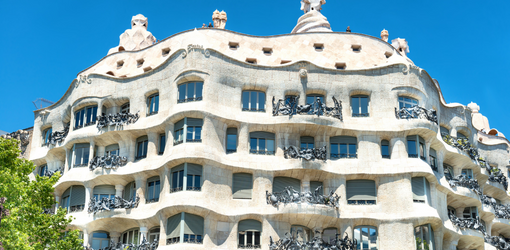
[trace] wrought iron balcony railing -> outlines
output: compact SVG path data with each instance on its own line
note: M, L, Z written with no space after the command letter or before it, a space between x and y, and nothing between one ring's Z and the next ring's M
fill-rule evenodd
M426 119L437 124L438 124L437 113L434 109L432 109L428 110L422 107L415 105L415 106L408 108L401 108L399 111L396 107L395 110L395 115L397 119Z
M235 149L227 149L226 152L228 154L232 153L236 153L238 151Z
M89 170L92 171L96 169L101 167L105 169L117 169L117 168L125 166L127 163L127 157L124 157L116 155L109 155L105 156L97 156L93 158L89 165Z
M168 238L166 242L166 245L168 245L180 243L180 237L175 237L173 238Z
M86 167L88 166L88 163L75 163L73 166L73 168L77 168Z
M343 154L331 153L330 155L332 159L336 159L349 158L357 158L357 154Z
M96 127L100 130L105 127L109 126L122 127L122 126L135 123L139 118L138 112L135 114L122 112L120 113L114 114L110 114L99 116L97 116L97 123Z
M275 153L275 151L258 150L256 150L250 149L250 154L266 155L274 155Z
M376 205L376 201L374 200L348 200L348 203L346 204L353 205Z
M497 204L496 200L493 197L486 195L481 194L480 197L482 203L490 206L494 209L496 217L502 219L510 219L510 206L509 204L505 205Z
M48 139L48 144L57 145L55 144L60 143L64 141L69 132L69 126L65 126L63 131L56 131L51 133Z
M490 244L495 247L499 250L505 250L510 249L510 239L500 236L489 236L487 234L484 238L485 242Z
M170 189L170 193L179 192L179 191L183 191L183 187L175 187L177 188L172 188Z
M186 189L188 191L201 191L201 187L197 187L187 186Z
M265 109L249 108L242 108L242 111L258 112L263 112L267 111Z
M369 113L352 113L352 117L369 117Z
M336 234L336 238L330 242L326 242L320 237L315 237L311 240L307 242L298 240L296 236L286 233L284 238L282 238L275 242L270 235L270 239L269 250L285 250L289 249L296 250L322 249L352 250L356 249L357 244L357 240L349 239L347 234L343 239L338 237L341 234ZM320 233L317 230L316 233Z
M77 206L72 206L70 207L68 212L71 213L80 212L84 210L84 205L75 205Z
M282 191L270 193L266 190L266 200L267 204L271 204L272 206L277 207L282 203L284 204L295 203L308 203L313 204L324 205L329 206L335 208L339 208L339 201L340 197L332 190L329 195L322 195L322 185L312 192L308 191L303 193L296 191L293 187L289 186Z
M43 176L50 177L52 177L55 173L59 172L61 176L63 175L64 171L64 170L61 166L60 168L53 170L48 170L47 168L43 174Z
M177 103L183 103L196 101L200 101L204 98L202 97L193 97L189 98L183 99L179 99L178 98Z
M429 164L431 168L433 171L438 172L438 168L437 168L436 164Z
M159 242L156 240L151 243L148 242L144 237L141 244L137 245L132 243L126 244L120 242L116 243L112 240L110 243L110 246L104 248L96 249L98 250L155 250L158 248ZM84 247L84 250L97 250L95 249L90 247Z
M197 143L202 142L202 139L186 139L186 142Z
M329 116L338 119L342 121L343 119L342 112L342 108L341 101L339 101L334 97L332 97L335 107L327 107L325 103L322 103L321 99L319 98L311 104L302 105L298 105L299 96L295 97L292 97L286 101L281 99L275 102L275 96L272 101L273 111L273 116L284 115L288 115L291 117L296 114L302 115L306 115Z
M449 175L445 175L445 177L448 181L449 184L452 188L458 186L465 187L471 190L477 194L480 195L482 194L482 191L476 179L470 179L468 178L464 175L459 175L454 178L448 174Z
M453 225L454 225L462 229L470 229L479 231L486 235L486 230L484 226L481 222L478 217L474 218L458 218L455 214L451 213L449 213L449 218Z
M147 157L147 155L137 155L135 158L135 160L139 160L143 159Z
M261 245L259 244L252 244L248 243L250 244L238 244L238 249L261 249Z
M289 146L291 147L284 147L284 157L287 159L291 158L296 159L304 159L308 161L317 159L320 160L326 161L327 152L326 150L326 146L320 148L316 148L300 149L294 146Z
M488 180L491 182L495 182L503 185L505 190L505 192L508 188L508 182L507 178L502 172L502 171L489 165L487 165L486 168L488 170L490 174Z
M174 141L174 146L178 145L183 143L183 140L178 140Z
M108 211L115 209L122 208L128 209L135 208L138 206L140 198L137 196L129 200L126 200L116 195L113 199L105 197L99 200L96 200L93 196L90 200L88 209L88 213L95 213L107 210Z

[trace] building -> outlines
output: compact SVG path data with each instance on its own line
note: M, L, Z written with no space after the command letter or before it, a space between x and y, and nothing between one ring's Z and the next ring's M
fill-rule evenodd
M147 30L147 19L141 15L133 16L130 29L120 35L120 44L95 64L79 73L63 97L53 105L36 111L29 158L38 166L34 174L50 175L59 170L64 174L55 187L55 198L75 218L71 228L81 230L86 245L97 250L115 242L139 244L145 239L158 245L158 249L234 249L241 248L284 249L282 245L303 243L318 246L355 244L357 249L505 249L510 240L510 199L506 192L510 144L503 134L493 129L474 103L467 106L446 103L436 80L409 59L407 40L398 38L388 44L388 31L381 32L381 38L349 32L332 32L330 25L320 11L325 0L302 1L303 14L291 34L257 37L226 30L227 13L215 11L213 15L214 28L188 30L159 41Z

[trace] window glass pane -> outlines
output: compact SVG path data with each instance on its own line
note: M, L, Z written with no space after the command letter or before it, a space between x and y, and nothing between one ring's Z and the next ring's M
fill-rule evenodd
M266 143L267 147L267 151L273 152L275 151L274 148L274 140L272 140L268 139Z
M340 144L340 154L341 154L343 155L348 153L347 148L347 144Z
M201 82L197 82L196 85L196 92L195 94L197 98L199 97L203 97L202 96L203 83Z
M137 156L140 157L142 156L143 152L143 142L139 142L138 145L137 152Z
M238 244L240 245L244 245L245 232L244 234L244 232L240 232L238 235Z
M187 175L187 188L193 187L193 175Z
M186 139L188 140L192 140L193 139L194 127L187 127L187 135Z
M247 231L246 234L247 244L253 244L253 232L251 231Z
M150 200L154 198L154 187L155 183L154 182L150 182L148 185L149 192L148 193L148 200Z
M260 138L258 139L259 143L258 148L260 149L257 149L262 151L266 150L266 140L262 138Z
M154 104L154 112L158 112L159 110L159 95L156 95L154 99L155 99Z
M160 136L160 152L164 152L165 148L166 141L166 137L167 136L164 135Z
M389 146L387 145L382 145L381 148L381 152L383 156L389 156Z
M252 110L256 110L258 108L257 103L257 92L253 91L252 91L250 95L250 109Z
M195 175L194 178L195 179L194 182L194 187L200 187L201 185L201 176L199 175Z
M259 105L259 110L265 110L265 93L261 92L259 92L259 97L258 101Z
M307 147L307 143L301 143L301 149L306 149Z
M89 147L81 149L83 150L83 156L82 154L83 160L83 164L88 164L89 156L89 149L90 151Z
M370 249L372 250L376 250L377 248L377 233L375 229L374 228L370 228L369 230L370 234L369 233Z
M177 188L178 186L178 172L174 172L173 174L172 172L172 188Z
M227 150L236 150L237 144L237 135L236 135L231 134L227 135Z
M360 100L361 113L366 114L368 114L368 98L366 97L361 97Z
M201 138L201 133L202 127L195 127L195 138L193 139L200 140Z
M361 98L355 97L351 97L351 101L352 109L353 114L359 114L360 112L360 103L359 99Z
M362 233L361 237L363 238L361 238L362 242L362 249L369 249L368 231L368 228L364 228L366 227L362 228L361 229L361 235Z
M81 161L83 157L82 152L83 154L82 150L84 149L81 148L77 148L79 149L75 149L75 165L77 165L81 164Z
M257 245L260 245L260 232L254 232L255 236L255 243L253 244Z
M361 238L360 229L358 228L357 227L354 231L354 239L356 239L357 243L357 249L361 249Z
M349 154L354 154L358 153L356 151L356 144L349 144Z
M338 144L334 143L336 144L331 144L331 153L334 154L338 154L339 152L339 148Z
M431 242L430 236L429 229L427 225L423 225L425 226L421 226L423 233L423 244L425 249L432 249L429 247Z
M97 117L97 106L95 106L94 108L93 106L92 115L92 122L95 122Z
M316 99L315 96L307 96L306 99L306 104L310 104L314 103L315 99Z
M408 154L412 154L416 155L417 153L416 145L416 141L414 140L409 140L407 141L408 147Z
M420 143L420 155L421 157L425 157L424 148L424 144L422 143Z
M147 155L148 141L147 140L143 142L143 156L146 156Z
M178 89L179 91L179 100L183 100L186 99L186 84L181 84Z
M245 110L249 109L249 96L250 92L248 91L244 91L242 94L242 100L243 106L243 110Z
M258 142L257 138L250 138L250 149L253 150L258 150L257 145L257 140Z
M193 98L195 94L194 90L195 84L196 83L188 83L187 86L188 86L187 89L187 98Z

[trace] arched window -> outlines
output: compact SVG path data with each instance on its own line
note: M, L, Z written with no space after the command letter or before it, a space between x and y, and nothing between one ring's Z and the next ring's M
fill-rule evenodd
M322 182L316 181L310 181L310 190L313 194L320 186L322 188L319 190L319 194L323 195L324 193L324 187Z
M146 203L158 202L159 201L160 193L160 178L159 176L155 176L150 178L147 180L147 192Z
M438 171L437 164L437 157L436 150L435 150L432 148L430 148L429 153L429 157L430 159L429 163L433 171Z
M322 240L327 243L330 244L336 239L337 229L335 228L325 228L322 234Z
M130 103L128 102L126 103L122 105L121 105L120 109L120 113L129 113L130 111Z
M119 155L119 145L117 144L111 144L113 145L106 146L105 149L105 156L118 155Z
M357 205L373 204L374 205L376 204L377 196L375 181L371 180L348 180L346 186L346 191L348 204Z
M136 196L136 184L134 181L129 183L124 187L123 195L123 199L127 200L131 200L135 198Z
M73 168L80 167L84 167L88 166L90 150L90 144L88 143L78 143L73 145L73 153L74 161Z
M92 243L91 247L94 249L99 249L108 247L110 242L110 237L108 233L109 232L101 231L94 231L92 235Z
M249 249L256 249L261 247L260 242L260 238L262 230L262 223L256 220L249 219L247 220L243 220L238 223L238 248Z
M156 227L151 229L150 228L148 236L149 238L149 243L158 242L160 237L160 227Z
M153 115L158 113L159 109L159 93L155 93L157 94L150 95L147 99L147 116Z
M450 133L449 129L443 126L440 126L440 132L442 136L446 135L450 135Z
M389 159L391 158L390 152L390 148L389 141L387 140L382 140L381 143L381 152L382 158Z
M100 186L95 186L93 190L93 197L94 197L96 201L103 200L101 199L106 198L114 200L116 192L115 187L116 186L110 185L98 185Z
M45 175L48 170L48 168L46 164L42 164L44 165L39 166L39 176L45 176Z
M137 151L136 155L135 160L138 160L143 159L147 157L148 141L148 136L142 136L138 138L137 137L136 143Z
M407 137L407 143L408 157L411 158L420 158L425 161L426 159L425 144L425 140L420 136L416 135L412 135Z
M273 182L273 190L272 188L273 193L276 192L280 192L284 191L286 187L292 187L295 191L300 192L301 192L301 184L300 180L288 177L274 177Z
M158 154L161 155L165 154L164 153L166 142L166 135L167 134L163 133L159 135L159 150Z
M306 242L310 241L313 236L312 235L312 231L307 227L299 225L292 225L291 228L291 235L297 240L302 242Z
M377 228L372 226L359 226L354 228L354 237L357 241L357 250L377 250L378 248L378 239Z
M128 230L123 233L121 237L123 245L124 244L133 244L138 245L140 241L139 240L140 235L139 230L139 228L131 228L133 229Z
M304 136L300 137L300 143L301 149L313 149L314 147L314 137L308 136Z
M428 181L425 177L413 177L411 180L412 184L413 202L418 203L426 203L430 205L431 205L430 186L429 182Z
M83 211L85 203L85 190L84 186L75 185L70 187L63 193L61 200L60 207L66 208L68 212L68 213L77 212Z
M51 127L46 129L45 129L42 134L43 138L43 144L42 146L48 145L50 143L51 137L52 129Z
M242 94L242 102L243 106L242 111L254 111L265 112L265 106L266 96L264 92L260 91L243 91Z
M430 224L426 224L416 227L415 226L414 233L415 235L416 249L423 249L434 250L435 248L435 241L433 231Z
M368 109L369 101L369 96L365 95L356 95L351 97L352 117L368 117L369 115Z
M235 153L237 150L237 128L233 127L235 128L227 128L226 149L226 153Z
M467 178L468 179L472 179L473 177L473 170L471 169L462 169L462 170L461 174Z
M357 158L357 139L356 137L346 136L336 136L330 138L331 154L331 159L348 158Z
M447 207L448 215L448 216L453 215L457 216L456 215L456 209L450 206Z
M399 105L399 109L406 108L410 108L419 104L418 100L410 97L400 96L398 98Z
M273 155L275 154L275 135L274 133L259 131L257 132L250 132L250 153L252 154Z
M170 192L175 192L183 190L184 185L186 185L186 190L195 191L201 191L202 177L202 166L197 164L189 163L185 163L177 166L171 169L171 187Z
M464 219L474 219L478 217L478 212L477 207L466 207L463 212L463 215Z
M200 216L183 212L182 212L171 217L167 221L167 245L175 243L197 243L201 244L203 240L204 232L204 218ZM181 230L182 227L185 230ZM183 227L180 225L183 224Z
M453 178L454 174L453 167L447 164L443 164L444 172L444 174L447 180L449 180Z
M253 179L252 174L246 173L234 173L233 176L233 188L232 186L233 199L251 199L252 197Z
M186 137L186 142L202 142L202 133L203 119L193 118L189 118L187 117L177 122L174 126L174 145L178 145L184 142L184 137Z
M179 85L178 88L178 93L179 97L177 103L182 103L187 102L198 101L202 100L202 96L203 82L187 82L189 83L184 83Z
M309 94L307 95L306 96L306 104L310 105L317 101L318 100L320 100L321 103L324 103L324 95L316 94Z
M97 116L97 105L91 105L93 106L88 106L81 109L77 111L75 111L75 124L74 129L78 129L83 127L88 126L95 124Z

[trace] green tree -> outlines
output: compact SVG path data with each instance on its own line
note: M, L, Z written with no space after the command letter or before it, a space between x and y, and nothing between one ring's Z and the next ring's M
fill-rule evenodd
M82 240L80 239L78 230L71 230L66 232L66 228L72 220L72 217L67 218L67 213L65 209L59 208L55 214L44 213L44 208L50 208L56 204L53 194L54 190L53 186L58 180L61 174L57 173L51 177L41 177L36 175L34 180L30 180L29 176L35 168L35 165L30 161L18 158L20 151L18 148L19 141L15 140L0 138L0 197L6 197L4 207L10 211L9 215L1 219L0 230L0 242L2 242L5 250L82 250Z

